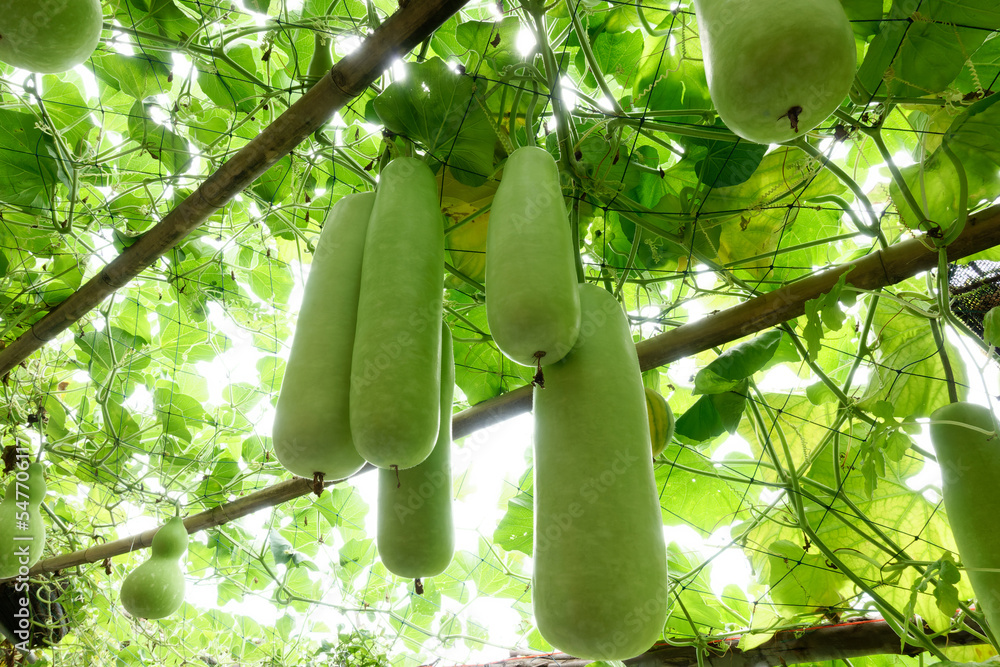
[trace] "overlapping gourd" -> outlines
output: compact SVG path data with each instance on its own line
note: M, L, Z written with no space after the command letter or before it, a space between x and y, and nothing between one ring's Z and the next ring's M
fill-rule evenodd
M961 560L977 598L977 608L984 614L988 625L996 636L1000 631L1000 532L991 529L1000 513L1000 495L995 490L1000 474L1000 424L989 408L968 402L956 402L939 408L931 414L930 435L941 471L943 500Z
M46 528L40 512L40 504L46 493L46 486L44 480L44 469L40 463L30 463L24 470L17 470L8 484L3 500L0 504L0 553L0 579L17 576L36 563L42 555L46 537Z

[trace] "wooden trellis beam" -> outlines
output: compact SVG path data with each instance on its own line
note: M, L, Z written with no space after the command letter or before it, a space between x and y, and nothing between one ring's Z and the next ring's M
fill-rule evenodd
M768 328L802 315L807 301L828 292L842 274L849 271L846 282L859 288L872 290L898 283L936 266L938 253L919 238L899 243L889 248L811 276L703 319L640 342L636 347L642 369L654 368ZM189 532L200 531L307 494L312 491L312 481L297 477L185 519ZM531 410L532 387L525 386L462 411L453 417L453 435L458 438ZM948 257L952 261L978 253L1000 244L1000 205L970 216L965 231L948 247ZM103 560L149 546L153 530L135 536L41 561L30 570L35 574Z
M830 291L842 275L847 273L846 283L860 289L871 290L899 283L919 273L937 267L938 255L926 238L914 238L794 282L774 291L637 343L637 353L642 371L656 368L777 325L805 314L805 302ZM485 401L456 415L453 423L456 438L531 410L532 387L525 386L493 399ZM1000 205L970 216L962 233L948 248L948 260L955 261L1000 245Z
M703 656L702 664L706 667L784 667L785 665L843 660L875 655L900 655L915 656L924 652L923 648L910 645L901 646L900 638L886 622L881 620L860 620L778 632L766 642L752 649L742 650L738 647L739 637L709 643L710 653ZM622 661L628 667L694 667L698 664L697 647L660 644L640 656ZM461 667L584 667L592 662L559 653L549 654L517 655L496 662L456 666ZM979 638L967 631L957 631L933 638L933 643L942 647L953 647L982 644Z
M330 72L264 130L210 176L190 195L166 215L163 219L80 288L0 352L0 378L119 289L125 286L265 172L306 138L325 124L332 115L360 94L400 57L415 47L469 1L465 0L411 0L400 2L401 8L384 22L359 48L336 63Z

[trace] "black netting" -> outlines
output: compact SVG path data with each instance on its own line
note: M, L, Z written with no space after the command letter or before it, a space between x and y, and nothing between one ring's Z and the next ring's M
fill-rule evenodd
M951 307L953 312L981 338L984 334L984 318L987 312L1000 304L1000 263L984 260L974 260L965 265L949 264L949 285L952 297Z

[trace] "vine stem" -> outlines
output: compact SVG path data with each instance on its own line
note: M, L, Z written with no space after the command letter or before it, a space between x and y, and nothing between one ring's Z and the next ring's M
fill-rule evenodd
M805 137L800 137L791 143L816 159L850 189L864 208L871 221L870 225L861 225L860 220L852 216L856 223L860 232L868 236L875 237L882 248L888 247L888 243L879 225L879 220L869 199L857 182L820 150L810 144Z
M588 66L600 89L607 99L616 115L623 115L624 111L610 89L606 81L591 47L589 36L582 24L579 17L579 13L575 11L570 0L563 0L577 35L580 46Z
M542 55L546 77L550 93L550 99L556 120L556 127L561 156L570 174L575 178L578 172L578 164L571 147L573 143L569 121L569 117L565 110L562 98L562 87L559 77L559 71L549 43L544 20L544 11L537 0L522 0L523 5L533 21L536 35L536 42Z
M941 660L947 660L945 654L922 632L912 632L905 631L913 624L910 620L868 585L842 561L834 550L830 549L811 526L803 504L799 474L783 431L779 426L776 415L772 415L772 425L777 436L786 460L790 464L787 468L787 480L792 490L786 495L796 516L798 526L808 537L811 543L815 545L829 562L857 586L872 598L887 621L891 620L898 624L903 631L900 637L907 636L913 640L908 642L921 646ZM761 437L765 442L770 440L770 436L762 432Z

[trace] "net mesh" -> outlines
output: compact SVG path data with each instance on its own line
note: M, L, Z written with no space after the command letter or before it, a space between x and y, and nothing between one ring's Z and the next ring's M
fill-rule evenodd
M449 80L413 68L387 75L384 87L370 90L141 275L4 380L4 447L43 448L50 483L48 556L85 549L159 525L179 507L184 515L215 509L288 478L274 457L268 428L294 327L296 303L322 222L339 196L372 189L388 150L424 152L441 171L442 204L449 217L448 321L455 335L460 410L530 382L533 369L514 366L489 345L482 291L486 206L496 185L493 159L526 142L525 120L537 119L539 143L578 167L567 200L579 231L587 275L622 298L638 339L686 324L878 246L849 223L854 209L828 197L844 189L813 155L698 136L710 113L692 11L655 2L575 2L553 20L554 57L567 89L554 96L537 83L516 44L530 22L511 3L477 4L440 32L412 62L425 64L447 52ZM905 485L925 464L893 408L944 395L946 379L927 323L885 299L874 310L869 338L854 340L866 312L816 338L801 327L787 329L777 356L792 374L859 399L865 419L847 420L836 395L760 383L718 394L745 407L745 417L705 443L677 440L654 466L662 513L670 535L671 610L665 634L676 642L700 643L748 626L757 630L871 612L842 572L847 568L889 607L932 618L938 601L911 563L934 563L955 546L940 508ZM548 647L531 621L530 535L534 497L527 431L508 437L499 425L456 443L455 503L466 522L456 559L444 574L425 582L422 595L380 565L373 540L371 475L231 521L193 537L187 560L190 605L159 625L125 617L116 593L122 579L147 556L142 551L60 574L59 621L51 603L39 622L70 631L50 652L57 664L261 664L454 664L468 657ZM268 3L161 2L158 16L142 1L113 3L115 28L82 72L21 82L6 67L0 141L8 175L0 179L0 276L3 340L9 343L152 226L302 93L301 72L318 29L342 57L395 3L308 3L313 19L278 2L264 24ZM377 96L407 76L422 76L430 100L461 90L435 121L447 143L410 125L383 134ZM981 335L983 313L996 303L1000 262L981 260L949 269L954 313ZM696 404L690 381L715 352L665 368L658 376L678 415ZM893 146L923 147L944 130L895 110L881 131ZM995 87L1000 71L991 50L969 59L955 85L973 97ZM570 18L578 16L620 109L609 109ZM855 177L882 164L879 152L854 135L848 162ZM782 503L788 470L809 471L799 507ZM469 136L488 137L488 170L468 161ZM558 113L573 117L572 146L558 146ZM894 236L902 225L894 207L883 206L877 219ZM963 44L995 35L995 29L961 25ZM755 579L751 589L725 585L729 567ZM816 549L816 540L833 546L838 563ZM877 19L855 18L856 30L879 24ZM951 20L925 23L957 30ZM816 359L829 375L813 376ZM972 598L964 582L955 595ZM795 522L808 518L808 536Z

